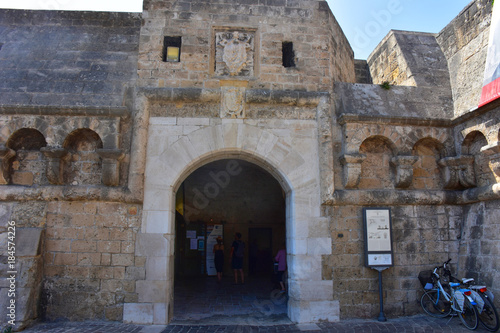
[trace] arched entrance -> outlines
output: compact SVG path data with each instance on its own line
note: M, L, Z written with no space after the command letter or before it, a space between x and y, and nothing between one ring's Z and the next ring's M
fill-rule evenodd
M285 217L289 282L287 310L289 320L299 323L314 322L321 320L337 321L339 317L339 301L334 299L332 277L322 273L323 257L332 254L332 242L328 227L329 219L322 218L321 213L317 123L313 120L278 120L262 123L251 120L225 120L212 122L206 118L151 118L149 123L144 190L144 199L141 231L137 234L135 251L136 261L145 263L145 276L135 284L136 302L124 304L124 322L166 324L172 320L174 312L175 233L176 195L183 182L197 169L212 162L220 160L241 160L251 163L268 172L276 179L285 195Z
M240 159L222 159L203 165L191 173L182 183L176 193L176 218L174 304L174 322L192 321L217 322L230 315L232 324L238 322L248 323L272 319L275 323L278 317L283 322L288 322L286 305L287 295L280 292L277 276L273 270L274 255L284 246L286 239L286 195L280 184L270 173L253 163ZM245 245L243 265L244 285L242 283L240 274L234 279L230 256L235 233L241 233ZM213 250L217 237L221 237L224 248L223 276L221 280L217 279Z

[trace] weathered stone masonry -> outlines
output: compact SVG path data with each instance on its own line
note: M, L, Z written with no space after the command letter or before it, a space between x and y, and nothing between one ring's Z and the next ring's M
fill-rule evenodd
M391 316L411 315L420 312L418 272L452 258L458 275L475 277L499 293L500 153L500 117L498 101L475 110L481 87L491 12L489 0L474 0L439 34L391 31L366 61L353 60L353 52L325 1L305 0L268 1L260 0L204 2L199 0L181 1L145 1L143 14L0 10L0 273L6 274L6 222L16 220L18 254L19 328L39 318L102 319L148 324L166 324L172 319L175 246L175 193L183 181L195 170L212 161L227 159L245 160L270 173L278 181L286 198L286 232L289 267L288 315L294 322L334 321L350 317L374 317L378 312L378 284L376 272L363 266L362 207L379 206L391 207L396 265L384 272L385 310ZM165 37L182 38L180 62L162 62ZM282 44L293 43L295 67L283 67ZM386 80L392 84L387 91L378 85ZM2 296L8 286L2 277L0 288Z

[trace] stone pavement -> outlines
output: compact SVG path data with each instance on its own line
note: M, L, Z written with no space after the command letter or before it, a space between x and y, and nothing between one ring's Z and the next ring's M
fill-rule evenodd
M264 333L283 332L394 332L451 332L456 333L470 331L462 326L458 318L437 319L424 315L391 319L385 322L379 322L375 319L370 320L354 319L344 320L335 323L301 324L294 324L287 318L286 295L280 294L269 280L258 278L248 278L245 285L233 285L231 279L226 279L219 285L215 279L179 279L175 287L174 317L170 325L136 325L113 322L51 322L38 324L24 331L28 333L75 333L79 332L88 333L194 333L201 332L240 333L260 332ZM477 330L486 332L483 328Z
M336 332L340 333L397 332L427 333L442 332L469 332L469 330L462 326L458 318L437 319L422 315L392 319L385 322L379 322L375 320L363 320L359 319L345 320L335 323L269 325L262 326L254 325L179 325L173 324L166 326L153 325L149 326L134 325L108 322L63 322L41 323L22 331L26 333L119 333L127 332L134 333L200 333L204 332L233 333L246 333L257 332L261 333L286 332ZM479 327L478 332L487 332L483 328Z

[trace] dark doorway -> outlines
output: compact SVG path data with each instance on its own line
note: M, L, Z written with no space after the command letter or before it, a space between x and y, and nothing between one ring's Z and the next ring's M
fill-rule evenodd
M248 275L269 275L273 273L273 261L272 228L249 228L249 257L248 255L249 268Z
M176 233L175 256L174 307L174 321L197 320L211 318L218 316L254 316L261 319L273 316L287 320L287 296L279 293L275 286L273 264L273 259L286 237L286 197L280 184L270 173L257 165L243 160L219 160L207 164L193 171L182 183L176 194ZM234 237L237 232L242 234L242 240L246 243L243 266L246 284L234 285L234 274L231 267L230 252ZM224 247L223 281L218 281L217 277L210 273L210 256L213 252L215 238L210 229L219 228Z

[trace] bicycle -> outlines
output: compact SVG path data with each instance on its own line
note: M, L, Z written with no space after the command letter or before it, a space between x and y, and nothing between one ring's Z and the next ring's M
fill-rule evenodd
M421 298L420 303L423 309L428 315L439 318L443 318L452 315L457 315L460 319L465 327L471 330L476 329L479 324L478 313L475 306L475 301L471 298L472 292L468 289L459 288L461 283L452 282L443 285L440 280L440 276L437 272L441 269L446 270L451 258L441 266L435 267L433 271L423 271L419 273L419 279L425 291Z
M450 282L451 281L456 282L460 282L472 292L472 297L477 304L475 307L478 313L478 317L481 324L485 329L492 332L496 332L500 327L500 322L498 313L494 305L494 295L489 291L488 291L486 286L482 285L473 285L474 279L472 278L463 278L459 280L451 275L451 271L448 269L444 269L444 276L448 278Z

